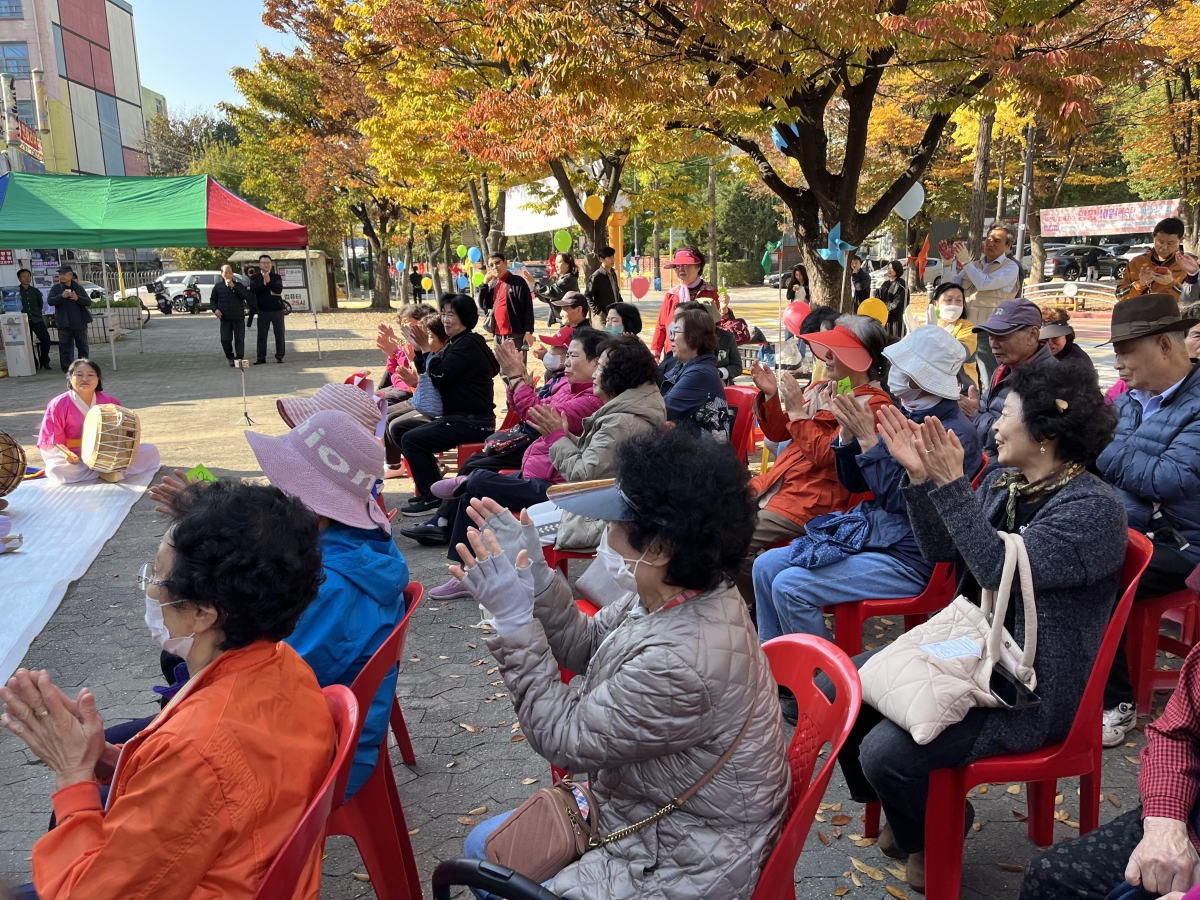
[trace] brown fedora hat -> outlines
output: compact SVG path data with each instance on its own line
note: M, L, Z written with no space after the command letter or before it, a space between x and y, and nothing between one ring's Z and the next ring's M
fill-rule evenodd
M1186 319L1181 317L1178 302L1168 294L1146 294L1116 303L1112 316L1110 339L1107 344L1175 331L1185 331L1200 323L1200 319Z

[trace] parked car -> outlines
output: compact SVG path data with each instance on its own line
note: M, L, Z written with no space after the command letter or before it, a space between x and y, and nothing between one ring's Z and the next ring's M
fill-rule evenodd
M165 274L159 279L174 309L181 312L186 311L187 307L184 298L184 293L190 288L198 290L201 298L200 309L207 310L210 295L213 287L221 278L221 272L215 271L176 271ZM234 272L235 280L249 288L249 279L240 273Z
M1125 260L1131 260L1137 256L1149 253L1153 250L1153 243L1131 244L1121 255Z
M1075 280L1086 274L1086 258L1094 249L1100 253L1097 266L1100 277L1119 279L1123 276L1128 262L1125 258L1112 255L1102 248L1086 245L1069 245L1048 252L1044 266L1044 276L1049 277L1061 277L1069 281Z

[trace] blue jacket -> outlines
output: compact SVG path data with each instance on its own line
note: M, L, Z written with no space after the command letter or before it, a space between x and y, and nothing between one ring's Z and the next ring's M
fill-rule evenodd
M867 518L869 525L868 537L861 550L882 552L894 557L923 578L930 578L934 565L922 555L915 539L909 517L907 503L901 489L905 469L891 457L882 439L866 453L861 451L857 438L845 446L840 443L840 437L835 437L832 447L835 455L835 465L839 481L849 490L856 493L874 492L874 498L863 502L858 508ZM956 434L964 449L964 465L968 478L973 478L980 466L982 451L978 434L970 421L960 411L956 400L945 400L930 409L913 412L900 407L906 417L914 421L924 421L925 416L936 416L946 428Z
M1096 466L1105 480L1115 488L1127 511L1130 528L1143 532L1148 531L1154 503L1160 503L1162 513L1192 545L1183 553L1193 564L1200 563L1200 379L1195 364L1180 386L1151 418L1143 423L1143 406L1128 393L1121 394L1114 403L1119 419L1114 439L1099 456Z
M694 357L681 365L666 366L661 373L663 380L659 387L666 405L668 419L689 433L698 436L705 432L710 432L721 412L727 409L725 386L716 367L716 358L714 354L705 354Z
M409 583L409 569L403 556L390 537L379 530L358 529L334 522L319 535L325 579L315 600L304 612L287 641L313 669L322 688L334 684L350 686L360 671L403 618L405 611L404 589ZM379 688L367 714L347 786L346 797L350 796L363 784L377 763L379 747L386 736L397 671L394 666Z

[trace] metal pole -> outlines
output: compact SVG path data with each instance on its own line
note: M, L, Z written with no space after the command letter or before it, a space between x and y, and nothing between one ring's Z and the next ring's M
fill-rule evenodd
M111 313L110 296L107 285L107 270L106 261L103 248L100 252L101 257L102 275L102 290L104 298L106 310L106 327L108 330L108 338L110 345L112 359L113 371L117 370L115 346L115 337L116 333L112 325Z
M305 251L305 282L308 288L308 294L316 335L318 354L318 360L322 359L317 312L315 308L315 298L310 271L311 261L309 248L306 244Z
M1027 141L1025 155L1023 176L1021 190L1019 218L1016 241L1016 259L1019 266L1023 256L1024 242L1027 228L1028 202L1032 183L1034 158L1033 154L1036 129L1035 124L1029 124L1027 131Z
M143 330L143 323L141 312L140 290L137 281L137 271L136 248L132 248L132 270L135 298L138 302L136 309L139 339L139 353L144 353Z

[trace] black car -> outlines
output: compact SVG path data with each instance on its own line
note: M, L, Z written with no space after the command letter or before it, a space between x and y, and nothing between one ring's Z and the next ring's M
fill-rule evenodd
M1128 260L1110 253L1107 249L1086 245L1069 245L1056 248L1047 255L1044 267L1045 277L1061 277L1071 282L1087 274L1086 258L1093 250L1098 252L1097 268L1100 277L1119 279L1124 275Z

